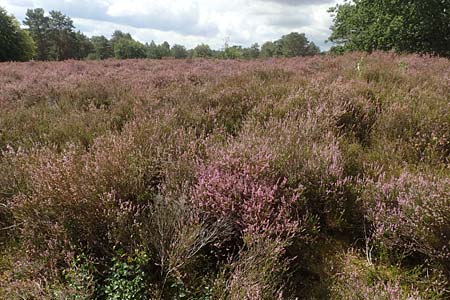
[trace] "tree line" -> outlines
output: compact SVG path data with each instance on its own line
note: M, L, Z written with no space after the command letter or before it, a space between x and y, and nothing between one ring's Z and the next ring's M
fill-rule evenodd
M213 50L208 44L200 44L189 50L185 46L178 44L171 45L166 41L158 45L153 41L149 43L142 43L134 39L131 34L116 30L109 39L104 36L93 36L89 38L80 31L76 31L72 19L58 11L50 11L47 16L42 8L28 9L23 24L26 28L22 29L19 23L14 17L7 14L6 10L0 8L0 37L2 42L0 46L0 61L25 61L30 59L52 61L57 61L69 59L95 59L99 60L111 58L121 59L140 58L160 59L168 57L180 59L191 57L210 57L228 59L252 59L262 57L288 57L320 54L320 49L302 33L293 32L283 36L277 41L264 43L261 48L256 42L251 47L231 46L226 42L222 50Z
M450 0L356 0L350 1L346 0L343 4L333 7L328 11L334 15L334 23L331 29L332 33L329 40L335 44L331 51L337 53L342 53L348 51L365 51L370 52L375 50L394 51L400 53L424 53L442 56L450 58Z
M302 33L293 32L283 36L278 40L265 42L262 46L255 44L249 47L231 46L226 42L222 50L213 50L208 44L200 44L190 50L179 44L169 45L168 41L158 45L154 42L144 44L136 40L128 33L116 30L110 38L103 36L86 37L81 31L76 31L71 18L58 11L50 11L47 16L42 8L28 10L23 24L26 28L21 28L20 23L0 7L0 61L53 60L78 59L109 59L146 58L159 59L167 57L177 58L200 57L210 57L228 59L248 59L272 57L288 57L314 55L320 53L320 49ZM347 0L342 4L337 5L328 11L334 16L329 41L333 43L330 52L339 54L349 51L358 51L393 50L400 53L424 53L450 57L450 0Z

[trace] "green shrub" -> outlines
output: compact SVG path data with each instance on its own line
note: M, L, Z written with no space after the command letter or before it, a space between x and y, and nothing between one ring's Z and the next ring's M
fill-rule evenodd
M144 268L150 262L145 252L136 252L133 256L119 255L113 258L111 267L105 280L104 292L106 300L141 300L150 299L150 294L149 296L146 281L147 273L146 275Z

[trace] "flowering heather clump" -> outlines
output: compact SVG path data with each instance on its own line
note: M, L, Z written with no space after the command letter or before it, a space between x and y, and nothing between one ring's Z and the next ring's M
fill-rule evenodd
M327 229L337 226L341 221L347 199L345 198L349 181L345 174L342 156L337 138L329 131L331 119L321 108L314 108L310 110L306 109L305 115L289 115L279 119L272 118L262 124L255 123L254 119L245 124L239 139L240 147L247 150L249 157L255 157L264 150L271 156L268 169L279 178L285 178L286 190L295 191L300 196L295 205L296 210L303 215L311 213L319 218L320 225Z
M0 299L97 299L295 299L443 299L450 297L449 207L450 61L442 58L376 52L369 54L355 52L340 56L331 55L246 61L234 60L127 60L0 63ZM356 253L365 253L367 263Z
M197 183L192 194L192 203L202 216L218 219L229 219L244 233L252 235L257 234L263 234L281 236L293 234L296 230L298 224L291 214L293 204L298 199L298 195L284 196L282 190L286 183L286 179L272 179L269 172L270 154L261 153L258 157L251 157L252 161L246 161L242 158L226 153L216 153L220 158L207 165L203 164L199 167Z
M374 233L374 239L388 249L404 251L406 256L420 253L431 259L442 262L447 269L450 264L450 224L449 220L450 212L450 179L413 173L405 171L398 176L387 179L385 174L380 175L379 180L364 185L363 198L367 207L368 218L373 223Z

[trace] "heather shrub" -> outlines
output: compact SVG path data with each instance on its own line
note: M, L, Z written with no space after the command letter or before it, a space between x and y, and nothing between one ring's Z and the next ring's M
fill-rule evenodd
M197 182L192 193L192 203L199 212L201 218L207 219L212 218L218 220L224 219L235 225L238 232L250 234L259 234L264 232L277 236L289 235L295 232L298 225L297 221L291 215L292 207L299 195L283 195L283 190L287 180L271 178L269 166L271 155L264 152L250 158L239 157L238 153L220 153L220 158L208 164L203 164L199 166Z
M321 108L313 108L299 115L289 115L280 120L273 118L262 124L256 124L251 121L244 127L241 143L256 151L266 150L271 156L270 168L277 177L286 179L286 186L292 191L298 191L301 197L296 203L296 208L301 215L311 214L319 217L320 225L326 230L339 230L344 220L343 215L346 206L351 204L346 201L353 201L352 197L347 197L349 193L349 182L344 173L344 166L338 140L331 130L333 119ZM318 116L323 117L320 121Z
M186 203L180 199L175 199L156 197L151 205L146 209L140 209L137 213L137 233L136 237L141 241L140 244L147 252L152 254L152 258L159 271L158 272L163 281L162 292L170 292L170 286L175 283L178 284L182 283L186 288L195 289L197 284L198 276L205 276L209 270L201 268L197 263L208 263L208 260L213 258L208 256L206 249L214 244L216 248L222 243L228 239L231 234L231 230L227 223L219 221L206 223L199 221ZM164 291L165 287L169 291Z
M274 68L272 69L264 69L254 70L251 75L255 77L264 83L277 81L275 82L285 82L289 80L294 74L293 72L278 68Z
M13 147L31 148L39 145L48 146L57 145L60 149L65 147L67 143L79 144L88 147L93 143L94 139L110 131L120 131L126 121L130 120L132 116L130 109L130 105L124 102L115 106L108 110L91 106L87 109L68 107L43 104L36 105L28 108L22 107L12 110L11 112L5 111L0 121L0 129L3 133L0 136L0 149L4 150L7 144Z
M246 299L250 300L257 299L284 299L283 291L284 287L284 280L286 278L288 262L284 256L285 249L289 242L285 240L276 239L272 239L262 236L246 235L244 238L246 246L239 253L237 258L226 266L219 275L212 290L213 299L231 299L229 300Z
M29 155L22 153L17 159L21 160L25 166L26 174L30 179L30 192L17 194L12 201L13 205L12 209L15 219L25 224L21 228L21 235L24 242L37 254L47 256L51 258L61 257L62 250L69 246L70 241L77 244L77 240L97 242L98 238L102 239L105 235L105 224L98 223L97 216L102 209L98 201L92 201L93 191L96 187L95 181L88 185L82 180L88 179L82 176L82 154L73 148L57 155L49 149L41 150Z
M363 259L355 251L351 251L341 256L338 261L339 272L334 277L330 290L330 295L332 299L367 299L388 300L443 299L445 287L445 281L440 274L429 274L423 269L418 268L408 271L404 271L395 266L386 266L378 264L373 264Z
M431 75L427 78L417 82L417 86L406 86L393 92L389 99L385 101L382 114L380 114L374 130L374 135L379 148L387 150L392 155L412 163L425 163L434 165L448 162L448 137L449 123L448 90L441 79L440 84L436 83L436 75ZM429 86L433 86L432 90Z
M69 253L66 257L67 267L61 271L56 269L48 270L47 268L44 273L38 261L27 261L22 258L17 260L10 254L2 253L4 261L1 262L2 271L4 267L8 267L7 272L2 272L0 280L0 295L5 299L39 299L50 300L61 299L82 300L93 299L94 293L94 277L92 271L92 265L82 257L75 257ZM24 253L19 249L12 248L22 255Z
M365 55L360 58L356 64L355 68L359 78L368 82L369 83L374 82L372 83L383 85L389 84L390 85L401 84L405 78L402 73L402 69L397 67L392 64L390 60L382 59L385 57L379 57L377 52L374 55L368 56ZM395 58L395 55L390 56Z
M377 127L377 138L385 147L394 148L390 152L396 152L400 158L411 162L436 164L448 162L448 134L449 122L444 103L426 101L425 104L422 100L416 99L415 104L407 103L396 103L391 105L381 117Z
M222 130L226 133L232 135L237 135L248 116L257 105L268 96L279 98L286 96L287 90L279 81L277 77L266 80L246 71L245 73L231 76L226 76L218 83L213 82L200 89L195 85L191 85L183 86L183 88L170 91L164 93L164 100L171 105L175 105L174 114L178 125L188 128L194 128L198 134L210 134L216 129ZM259 71L261 74L265 72L269 74L276 71L269 69ZM248 80L249 75L254 80Z
M349 100L343 103L343 110L342 114L338 116L337 122L337 126L342 133L351 135L349 138L355 140L362 145L367 146L371 141L371 135L377 116L377 110L379 109L375 103L373 103L373 99L358 98Z
M159 192L167 174L173 186L177 187L178 173L185 173L176 164L169 167L168 160L179 155L181 161L184 157L178 133L164 132L154 125L131 125L123 135L111 135L97 139L88 153L82 148L73 146L59 152L49 148L18 154L16 159L20 160L26 176L29 180L29 191L17 194L12 201L14 218L19 222L24 224L21 235L25 243L37 248L38 253L46 254L40 250L46 249L49 240L59 244L65 241L100 257L108 253L113 245L117 243L127 245L131 243L132 224L128 223L117 231L113 231L122 212L128 212L128 216L124 218L130 223L133 219L133 208ZM64 249L66 245L60 245L59 249Z
M362 190L362 199L367 210L367 216L373 227L373 239L383 247L398 254L400 258L414 257L418 254L441 264L447 272L450 260L450 248L448 236L450 232L448 217L449 216L450 182L446 177L442 178L426 174L416 174L405 170L398 176L389 177L382 173L377 180L368 180Z
M247 61L229 60L140 60L88 62L79 61L0 64L0 299L111 299L128 298L155 299L356 299L438 299L448 296L448 260L449 136L449 61L445 59L377 52L372 54L350 53L345 55Z
M10 147L6 147L8 148L0 153L0 230L0 249L4 244L8 244L8 240L13 237L14 237L21 224L15 220L12 208L13 208L13 201L15 196L19 194L28 191L28 185L29 179L25 171L23 166L17 158L22 151L16 151Z

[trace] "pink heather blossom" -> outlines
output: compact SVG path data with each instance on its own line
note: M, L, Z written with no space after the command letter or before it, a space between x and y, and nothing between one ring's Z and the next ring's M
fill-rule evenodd
M244 233L257 234L265 233L286 235L295 231L298 225L291 215L292 206L298 198L298 195L287 196L280 194L287 180L266 178L271 156L270 154L262 154L258 157L254 157L252 162L247 162L238 157L234 157L229 154L221 153L219 159L209 164L200 164L198 172L198 181L192 193L191 200L195 208L204 213L208 217L219 219L228 219L235 223Z

